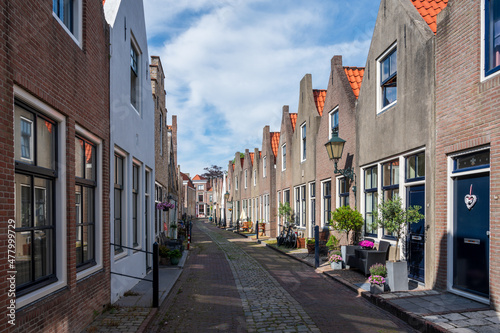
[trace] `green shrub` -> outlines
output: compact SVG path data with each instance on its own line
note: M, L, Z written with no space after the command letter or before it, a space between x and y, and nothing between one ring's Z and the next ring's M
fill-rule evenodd
M174 250L170 252L170 257L176 258L180 258L182 255L181 251L177 249Z
M357 210L353 210L348 206L343 206L336 209L332 214L332 219L330 223L334 229L340 232L345 232L347 241L349 244L349 235L350 231L356 232L360 231L364 221L362 215Z
M306 239L306 244L315 244L315 239L313 238L310 238Z

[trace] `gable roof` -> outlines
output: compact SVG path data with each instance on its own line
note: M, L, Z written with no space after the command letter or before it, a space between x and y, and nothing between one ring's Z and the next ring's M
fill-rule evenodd
M313 94L317 110L320 116L322 116L324 106L326 97L327 90L313 89Z
M295 131L296 123L298 114L296 113L289 113L290 118L292 126L292 130Z
M356 99L358 98L364 73L364 67L350 67L344 66L344 70L345 72L352 89Z
M447 6L448 0L411 0L412 3L429 26L432 31L436 34L437 28L437 14L443 9Z
M273 154L276 159L278 152L279 143L280 137L280 132L271 132L270 135L271 142L271 146L273 153Z
M192 179L195 180L205 180L207 179L203 177L198 175L198 174Z

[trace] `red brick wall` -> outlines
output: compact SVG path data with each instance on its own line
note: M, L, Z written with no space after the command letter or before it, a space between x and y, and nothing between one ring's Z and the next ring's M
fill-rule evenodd
M500 203L494 198L500 187L500 180L498 170L500 153L499 144L500 75L482 82L480 81L481 65L481 1L450 0L446 9L438 15L438 25L436 39L436 180L435 188L436 216L436 240L435 253L438 288L446 288L448 259L453 255L447 252L447 204L450 194L447 190L447 158L448 154L483 145L490 144L490 194L490 299L497 308L500 304L500 285L498 281L500 244L498 237L500 233Z
M66 165L67 174L59 177L66 177L67 215L67 249L57 248L67 252L67 287L16 311L16 329L7 324L6 309L8 301L6 292L0 293L0 306L2 310L0 318L0 331L45 332L80 331L92 321L94 310L100 311L110 299L109 290L109 198L109 38L101 1L83 1L83 20L82 49L77 45L52 14L52 2L35 0L1 2L0 7L0 20L2 35L0 47L0 68L2 72L0 88L0 117L3 129L0 133L0 143L2 150L0 158L0 217L0 247L2 254L0 264L1 276L6 276L7 264L6 230L7 220L15 217L14 196L13 86L17 85L65 116L67 123L66 159L60 162ZM102 164L103 214L103 270L81 281L76 282L75 251L75 225L74 176L75 122L103 140ZM6 280L0 281L2 290L7 290Z

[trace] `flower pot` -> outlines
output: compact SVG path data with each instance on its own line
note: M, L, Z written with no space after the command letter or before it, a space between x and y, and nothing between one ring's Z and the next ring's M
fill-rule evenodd
M386 261L387 275L387 282L391 291L404 291L408 290L408 278L407 261L396 261L398 262L390 261Z
M176 257L172 257L171 256L170 261L172 265L177 265L179 263L180 259L181 258Z
M380 294L384 293L384 289L385 289L384 285L372 284L370 284L370 293L375 294Z
M297 238L297 248L305 248L305 238Z
M335 270L341 270L342 268L342 262L340 261L338 262L331 262L330 264L332 269Z
M309 254L315 254L315 244L307 244L308 255Z

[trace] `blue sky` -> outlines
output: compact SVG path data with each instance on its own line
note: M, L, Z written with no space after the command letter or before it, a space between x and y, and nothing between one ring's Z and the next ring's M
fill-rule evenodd
M178 116L178 162L181 166L181 171L193 175L203 173L203 168L215 164L226 170L236 151L261 149L263 127L269 125L272 131L280 131L282 105L290 105L290 112L297 112L300 79L307 73L312 74L313 89L327 89L331 57L342 54L344 66L364 66L379 6L379 0L150 0L144 0L144 4L149 48L149 55L160 55L166 77L167 105L169 124L173 114Z

